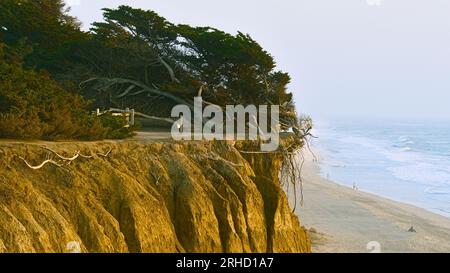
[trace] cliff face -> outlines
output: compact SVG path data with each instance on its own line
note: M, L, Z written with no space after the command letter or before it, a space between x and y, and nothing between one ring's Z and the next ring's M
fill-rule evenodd
M258 155L246 155L245 159L232 144L223 142L205 143L179 143L165 142L142 144L127 142L102 142L98 143L53 143L45 145L60 154L70 157L78 151L85 155L94 154L92 159L80 158L63 168L49 164L38 170L29 169L19 157L21 156L33 165L38 165L52 153L42 149L41 144L0 144L0 252L68 252L73 242L80 245L82 252L310 252L310 243L296 216L291 213L286 196L279 184L278 173L281 162L276 156ZM110 148L113 152L107 157L99 156Z

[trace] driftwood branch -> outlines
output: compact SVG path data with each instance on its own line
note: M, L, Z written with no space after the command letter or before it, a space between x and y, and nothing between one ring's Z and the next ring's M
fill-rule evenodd
M112 148L110 148L107 153L103 154L101 153L97 153L98 156L107 157L108 157L111 152L112 152Z
M74 156L69 158L67 157L65 157L59 154L55 151L45 146L42 147L42 148L51 152L61 159L61 160L66 161L73 161L77 159L80 155L80 151L77 152Z
M43 167L48 164L52 164L59 167L62 167L62 165L55 161L50 159L44 161L39 165L34 166L27 162L23 157L19 156L20 159L30 168L34 170L38 170L42 168Z
M57 161L51 158L50 159L48 154L47 159L42 162L41 164L37 165L33 165L29 163L26 159L20 156L18 156L29 168L34 170L38 170L42 168L48 164L51 164L61 168L67 171L69 171L63 166L68 165L69 165L73 162L80 157L83 158L87 159L91 159L95 156L91 155L85 155L81 154L81 151L77 151L74 156L70 157L66 157L62 155L50 148L43 146L42 148L54 154L59 160ZM97 155L103 157L107 157L111 154L112 150L112 148L111 148L105 153L97 153Z
M168 123L173 124L175 121L170 118L164 118L152 116L144 114L139 112L135 112L136 117L137 116L140 116L145 118L150 119L161 121L167 122Z
M90 159L94 157L92 155L88 156L84 155L80 153L79 156L86 159Z

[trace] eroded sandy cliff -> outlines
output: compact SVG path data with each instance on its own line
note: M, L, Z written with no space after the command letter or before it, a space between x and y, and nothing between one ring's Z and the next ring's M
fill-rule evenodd
M99 143L44 143L26 144L0 143L0 252L67 252L70 241L80 243L82 252L309 252L310 243L296 216L291 213L286 196L278 183L278 172L281 162L277 156L257 155L243 155L230 143L221 142L207 143L175 143L162 141L147 144L103 142ZM92 159L79 158L65 168L49 165L35 171L26 166L19 156L36 165L47 159L49 152L43 149L42 144L61 154L72 157L78 150L87 155L94 154ZM112 152L107 158L96 154L112 148Z

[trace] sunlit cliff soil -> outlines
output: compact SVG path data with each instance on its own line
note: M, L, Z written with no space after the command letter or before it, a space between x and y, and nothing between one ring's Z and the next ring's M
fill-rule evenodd
M274 155L255 154L243 156L232 143L220 142L210 142L174 143L169 140L144 144L125 142L69 143L0 143L0 252L68 252L70 243L79 244L83 252L310 252L309 240L297 217L292 213L278 179L281 159ZM69 158L79 151L85 155L94 155L91 159L79 157L69 165L62 167L49 164L38 170L30 169L19 156L33 165L38 165L48 158L58 159L54 154L42 148L43 145ZM106 157L99 155L112 148L112 152Z

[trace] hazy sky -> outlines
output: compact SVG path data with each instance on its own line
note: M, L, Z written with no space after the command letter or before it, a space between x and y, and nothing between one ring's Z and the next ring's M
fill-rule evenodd
M72 14L78 17L87 29L93 21L101 20L101 8L123 4L155 11L173 23L184 23L200 26L211 26L234 34L238 30L248 33L275 57L279 68L290 73L293 79L290 89L294 94L299 110L316 118L330 118L338 116L373 117L434 117L450 119L450 0L257 0L229 0L225 1L193 0L65 0L72 4Z

